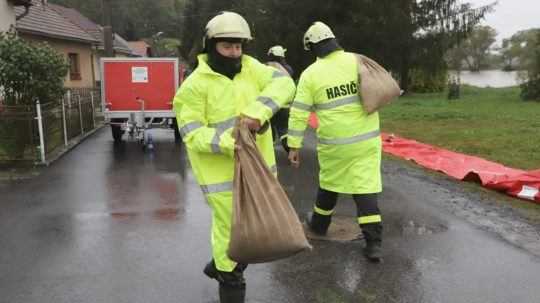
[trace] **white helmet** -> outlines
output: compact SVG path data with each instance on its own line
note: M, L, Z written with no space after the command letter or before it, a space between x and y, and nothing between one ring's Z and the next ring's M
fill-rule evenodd
M206 28L206 39L219 38L237 38L241 39L252 40L252 38L249 26L246 20L240 15L236 13L227 11L223 11L214 17L207 23Z
M268 50L267 55L272 55L277 57L281 57L285 58L285 53L287 50L281 46L279 45L277 45L272 47Z
M326 39L335 38L335 36L330 28L322 22L318 21L312 24L308 29L304 35L303 42L305 51L310 49L309 44L312 43L317 43Z

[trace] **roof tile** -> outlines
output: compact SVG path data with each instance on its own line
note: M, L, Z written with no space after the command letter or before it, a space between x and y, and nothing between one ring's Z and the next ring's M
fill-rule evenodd
M88 33L80 27L73 23L53 9L41 3L41 1L32 1L33 5L31 6L28 14L21 19L17 20L16 25L16 29L21 32L50 37L77 41L91 43L97 42L97 39ZM16 14L19 15L24 12L24 8L20 7L15 7Z

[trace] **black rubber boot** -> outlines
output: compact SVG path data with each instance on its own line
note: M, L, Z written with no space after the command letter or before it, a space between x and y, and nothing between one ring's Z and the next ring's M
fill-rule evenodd
M371 262L378 263L382 261L382 250L381 246L382 242L382 223L373 223L371 224L364 224L361 226L362 232L366 241L366 246L364 249L364 256Z
M331 215L326 216L315 213L309 212L307 218L307 224L311 231L319 235L326 235L328 229L330 224L331 224Z
M218 271L213 260L206 264L206 265L203 270L203 273L208 277L211 279L216 279L217 281L218 275Z
M217 269L215 265L214 260L212 260L208 263L207 263L203 270L204 274L211 279L215 279L219 282L223 282L224 280L222 276L228 274L224 272L221 272ZM242 275L243 273L247 267L247 265L245 264L238 263L232 273Z
M382 252L381 243L379 242L366 242L366 246L364 249L364 254L367 259L371 262L376 263L380 263L382 260Z
M246 291L245 288L245 284L237 287L238 286L230 286L226 284L222 283L220 283L219 288L219 293L220 303L244 303L245 301L245 295Z
M204 266L203 272L206 276L219 282L219 295L221 303L243 303L245 299L245 290L246 286L243 274L248 265L239 263L232 272L226 272L220 271L216 268L214 260L212 260Z

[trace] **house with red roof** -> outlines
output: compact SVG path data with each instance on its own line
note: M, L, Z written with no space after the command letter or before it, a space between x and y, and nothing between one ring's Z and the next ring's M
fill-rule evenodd
M100 84L100 59L104 54L103 31L101 26L95 23L74 9L50 3L40 0L27 0L31 4L27 10L23 7L14 7L15 14L23 16L16 21L16 29L20 37L28 41L39 42L45 42L60 53L64 55L69 65L69 71L65 81L65 88L92 88ZM125 40L115 33L113 41L115 56L135 56Z

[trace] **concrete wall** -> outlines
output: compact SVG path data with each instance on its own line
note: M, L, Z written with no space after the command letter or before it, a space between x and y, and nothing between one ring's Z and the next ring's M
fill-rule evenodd
M69 71L64 82L66 88L85 88L94 87L95 81L95 77L93 67L93 62L94 58L91 44L87 44L78 42L74 42L31 35L20 33L20 36L27 41L38 42L46 42L57 51L63 55L67 62L69 53L76 53L79 57L79 61L81 80L70 80Z
M10 26L15 24L15 15L14 8L12 3L7 1L8 0L0 0L0 32L2 32L7 31L10 27Z

